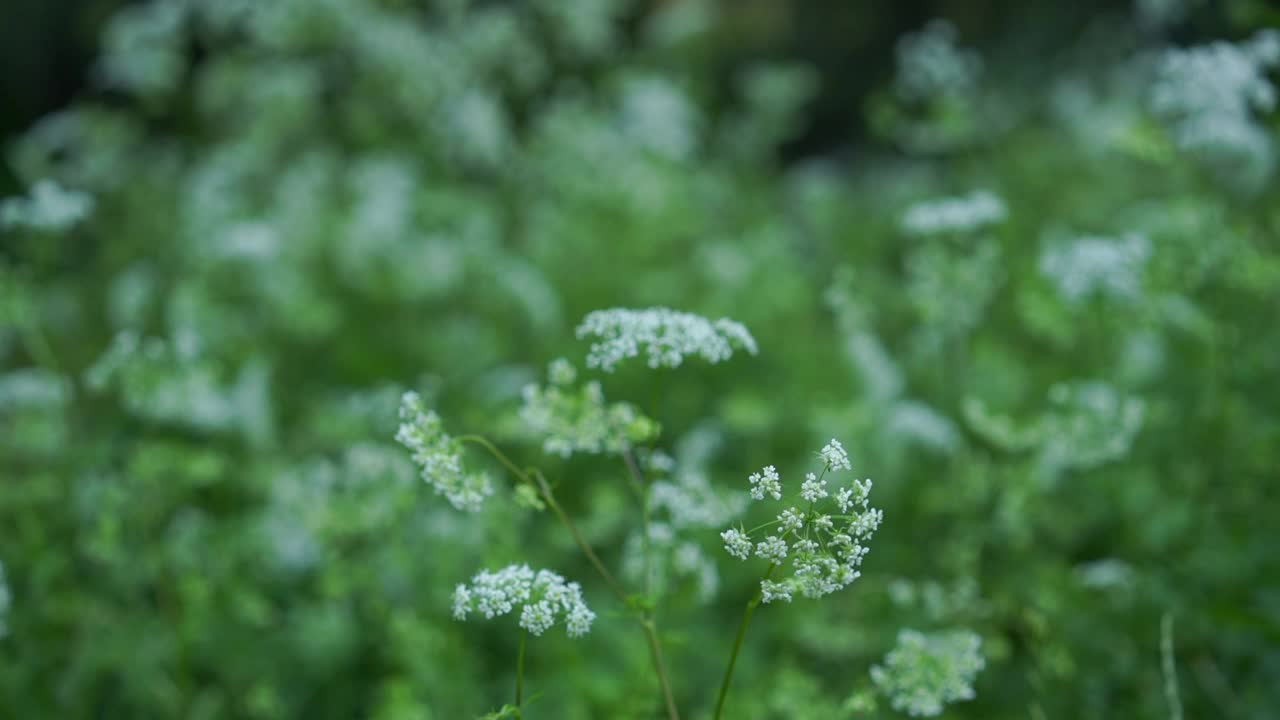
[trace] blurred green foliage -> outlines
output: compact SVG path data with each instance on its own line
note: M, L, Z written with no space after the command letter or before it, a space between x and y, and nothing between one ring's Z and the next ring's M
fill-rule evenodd
M1275 35L1250 32L1275 21L1264 5L1227 3L1239 33L1200 54L1170 49L1170 33L1199 3L1145 1L1095 19L1075 44L1041 56L1016 33L973 49L952 25L920 23L896 48L865 107L868 140L782 167L776 158L838 89L831 76L795 59L726 63L721 35L758 16L704 2L388 0L157 0L129 5L107 25L95 71L105 91L41 120L6 150L24 190L0 214L0 717L448 719L479 716L509 700L516 640L508 627L452 622L449 593L481 567L528 562L580 581L600 620L584 641L547 637L529 648L534 718L652 718L661 711L645 645L560 529L508 492L481 515L460 515L423 485L394 437L400 392L418 390L456 432L487 431L506 441L519 461L541 464L607 563L624 566L638 514L618 462L547 456L519 425L520 391L556 356L583 357L572 327L597 307L663 305L744 322L762 346L758 357L655 373L636 367L601 377L610 400L632 402L663 428L657 444L719 491L744 491L747 474L769 463L793 467L829 437L842 438L886 515L858 583L826 601L763 608L739 664L732 705L738 718L895 717L870 680L903 629L980 636L985 660L973 700L946 708L954 718L1160 717L1168 714L1158 635L1162 614L1176 615L1175 666L1187 717L1270 718L1280 703L1280 558L1274 546L1280 443L1280 203L1276 203ZM715 584L673 576L659 609L679 703L695 719L709 712L738 615L758 576L722 561ZM715 530L680 539L724 560Z

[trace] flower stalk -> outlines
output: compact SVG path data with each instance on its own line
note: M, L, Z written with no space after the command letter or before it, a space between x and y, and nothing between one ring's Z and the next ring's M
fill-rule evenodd
M543 474L536 468L522 470L488 439L475 434L457 437L459 441L473 443L485 449L519 480L534 488L570 534L575 543L612 592L627 606L636 610L636 618L645 634L662 694L668 720L679 720L679 713L675 702L656 627L651 612L646 609L637 609L630 596L589 545L565 510L558 502L550 485Z

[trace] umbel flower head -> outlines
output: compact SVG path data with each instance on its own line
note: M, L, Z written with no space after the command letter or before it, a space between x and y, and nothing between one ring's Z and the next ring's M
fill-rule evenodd
M973 683L977 674L986 665L981 653L981 638L969 630L959 630L927 635L911 629L904 629L899 632L896 647L888 653L883 664L875 666L870 671L872 680L880 691L889 698L892 707L909 715L930 717L940 714L947 703L971 699L975 696Z
M465 620L472 613L480 614L489 619L511 613L520 605L519 626L538 637L563 617L568 636L576 638L588 633L596 616L583 601L579 583L566 583L562 576L547 570L534 571L527 565L510 565L496 572L484 570L473 577L470 585L459 584L454 591L453 613L456 620Z
M633 405L626 403L606 404L600 382L590 381L579 388L572 387L578 373L571 363L562 358L551 362L548 374L550 382L546 387L530 384L523 389L524 404L519 415L530 431L543 438L544 452L568 458L573 452L598 453L620 453L635 445L645 443L657 434L658 424L643 415Z
M438 494L443 494L456 509L467 511L478 511L487 497L494 493L488 474L481 472L465 473L462 462L462 443L444 432L440 418L434 411L425 410L421 398L417 393L410 391L403 395L399 413L401 421L395 439L412 451L412 459L421 469L421 477L435 489Z
M720 535L730 556L746 561L754 554L770 562L770 573L761 583L762 600L767 603L776 600L790 601L796 591L806 597L817 598L845 588L860 576L859 567L868 549L865 545L881 522L883 512L868 506L872 480L853 480L848 486L831 492L827 486L827 474L852 469L847 454L839 442L833 439L817 455L823 466L819 474L808 473L800 487L799 503L785 508L774 520L756 529L765 536L753 541L752 532L732 527ZM768 496L776 501L782 499L784 488L776 467L769 466L749 477L752 498L761 502ZM790 572L779 580L771 579L775 570Z
M679 367L686 356L696 355L714 364L730 358L735 349L743 349L754 355L758 352L755 340L742 324L726 318L713 321L699 315L658 307L639 310L617 308L590 312L576 329L577 338L598 338L590 347L586 362L588 367L610 372L622 361L639 355L643 347L650 368Z

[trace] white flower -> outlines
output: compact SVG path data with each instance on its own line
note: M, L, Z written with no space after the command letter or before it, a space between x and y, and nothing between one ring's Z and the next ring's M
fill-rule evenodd
M576 368L566 358L557 358L550 363L548 367L548 377L550 382L555 385L570 385L576 380L577 374Z
M957 46L957 29L947 20L935 19L919 31L903 36L896 45L896 73L894 81L894 92L904 102L927 102L941 96L957 96L969 93L977 85L982 67L981 58L971 50L963 49Z
M786 584L765 580L761 580L761 599L763 603L769 603L775 600L782 600L788 602L792 600L791 588Z
M739 494L724 496L711 485L706 476L700 472L687 470L677 474L674 481L658 480L650 484L650 503L654 513L664 509L669 516L671 524L676 528L722 526L743 510L747 500Z
M862 481L854 480L851 487L842 489L836 493L836 501L842 514L847 514L854 505L866 505L872 485L872 479L866 479Z
M840 442L833 438L820 452L820 456L830 470L847 470L851 469L851 464L845 450Z
M1064 300L1073 305L1078 304L1092 296L1098 296L1133 302L1141 299L1143 270L1152 252L1151 244L1144 236L1131 233L1119 238L1082 236L1067 242L1055 242L1046 246L1042 252L1038 263L1040 272L1053 283Z
M779 474L774 466L770 465L763 468L762 473L753 473L748 479L752 487L751 492L752 499L763 500L766 494L770 495L776 500L781 500L781 487Z
M726 551L732 556L742 560L747 560L750 556L752 549L752 545L748 537L738 529L732 528L721 533L721 537L724 541Z
M793 507L783 511L777 518L782 530L786 533L797 533L804 527L804 513Z
M569 637L580 637L588 632L596 615L585 605L578 583L566 583L562 576L547 570L533 571L526 565L512 565L495 572L484 570L474 576L470 585L459 585L454 594L454 618L464 621L470 613L478 613L489 619L511 613L517 605L521 606L519 626L535 635L540 635L555 624L559 616L564 616Z
M640 310L618 308L593 312L587 315L576 330L577 338L599 338L591 345L587 358L587 366L610 372L623 360L637 357L644 348L649 368L679 367L686 356L696 355L714 364L730 358L735 349L744 349L752 355L758 353L755 340L742 324L725 318L713 321L698 315L656 307Z
M981 653L981 638L971 631L961 630L927 635L911 629L904 629L899 632L896 647L888 653L883 664L875 666L870 671L873 682L888 697L893 708L913 716L937 716L946 704L974 698L973 680L986 664Z
M555 623L555 613L551 604L545 600L530 604L524 605L519 622L519 625L538 637Z
M577 389L571 387L577 371L566 359L552 361L548 373L551 384L544 388L534 384L527 385L522 391L524 403L520 410L520 417L532 433L543 438L543 451L567 458L575 452L594 454L605 453L620 453L653 437L657 432L657 424L643 415L632 405L625 403L606 404L600 382L592 381Z
M65 189L53 180L44 178L31 187L30 197L14 197L0 201L0 228L27 228L44 232L57 232L67 230L87 218L94 208L95 202L93 196L79 191Z
M811 472L806 474L806 478L801 487L801 495L804 500L810 502L816 502L821 499L827 497L827 493L825 480L821 480L813 473Z
M463 468L461 443L444 432L440 419L435 412L425 410L419 395L409 391L403 395L400 410L401 423L395 437L397 441L412 451L412 459L421 469L421 477L435 489L438 494L443 494L456 509L473 512L480 510L485 499L494 493L488 474L482 473L466 473Z
M767 536L752 547L749 534L735 528L721 533L727 553L745 561L750 553L779 566L790 566L791 576L761 585L766 602L773 599L790 599L795 591L808 598L822 597L847 587L861 576L859 568L868 551L867 544L884 518L881 510L869 506L870 480L854 480L850 486L836 490L834 497L828 492L824 480L814 473L808 473L800 491L801 499L810 504L804 512L795 506L788 507L776 516L777 534ZM750 475L751 495L760 501L769 493L776 499L781 499L781 487L776 469L769 465L763 472ZM848 457L840 443L833 439L817 454L827 470L851 468Z
M788 545L784 540L776 536L769 536L756 545L755 552L757 556L770 560L776 563L781 563L786 559L788 552Z
M466 585L462 584L458 584L455 589L453 604L453 615L456 620L464 620L471 606L472 596Z
M836 494L835 498L842 514L847 513L852 504L852 500L853 490L846 488L838 491Z
M566 632L571 637L580 637L588 633L595 618L595 613L590 610L584 603L579 602L572 605L566 618Z
M1274 134L1260 115L1268 113L1276 107L1277 91L1267 74L1280 64L1280 32L1269 29L1258 32L1250 40L1234 44L1220 41L1192 48L1167 50L1159 61L1150 88L1150 108L1168 127L1175 143L1201 161L1226 172L1223 177L1242 189L1259 188L1273 172L1276 160Z
M915 204L909 207L902 219L902 227L909 234L917 236L930 236L944 234L958 234L972 232L1003 221L1007 215L1005 204L999 197L988 191L980 190L966 196L950 197Z

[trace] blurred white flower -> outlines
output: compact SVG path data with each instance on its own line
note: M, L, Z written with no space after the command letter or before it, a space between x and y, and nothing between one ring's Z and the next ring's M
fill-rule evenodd
M25 228L45 232L56 232L68 230L88 217L95 205L93 197L87 193L65 189L52 179L42 179L32 186L29 197L17 197L7 198L0 202L0 228Z
M1159 60L1150 92L1151 110L1169 125L1178 146L1229 171L1236 181L1256 186L1269 176L1275 164L1275 146L1271 131L1255 120L1254 113L1271 111L1277 105L1276 89L1267 76L1267 71L1280 65L1280 30L1262 30L1248 41L1235 44L1222 41L1186 49L1169 49Z
M918 236L927 236L973 232L1004 221L1007 216L1007 209L1001 198L986 190L979 190L963 196L941 198L911 205L903 215L902 226L907 233Z
M643 415L630 403L606 404L602 387L598 381L589 381L580 388L571 387L578 371L567 361L562 358L552 362L548 370L550 384L544 387L536 384L525 385L522 392L523 402L519 414L529 431L541 439L545 452L567 458L576 452L592 454L623 452L652 438L657 433L657 424Z
M985 661L981 653L981 638L971 631L961 630L927 635L911 629L904 629L899 632L896 647L888 653L883 664L874 666L870 674L879 691L888 697L893 708L916 717L932 717L940 714L946 704L971 699L975 696L973 685L976 674L984 668Z
M679 367L686 356L696 355L713 364L729 359L736 349L743 349L753 355L757 353L757 343L743 325L726 318L713 321L698 315L657 307L640 310L618 308L593 312L587 315L575 331L579 338L599 338L591 344L586 366L610 372L622 361L639 355L643 347L650 368Z
M1042 251L1039 261L1039 271L1055 285L1063 299L1076 305L1094 295L1133 302L1140 299L1142 291L1142 273L1153 250L1148 240L1142 235L1130 233L1118 238L1087 236L1051 243Z
M596 616L584 602L579 584L567 582L562 576L548 570L533 571L528 565L511 565L495 572L484 570L473 577L470 585L460 584L455 589L453 601L453 614L456 620L465 620L472 612L490 619L511 613L517 606L521 606L519 626L535 635L541 635L563 617L568 635L575 638L587 634Z
M946 20L935 19L918 32L902 36L896 47L897 69L893 89L900 99L909 102L926 101L940 95L958 95L966 93L975 87L982 69L981 58L972 51L958 47L956 27Z
M414 392L405 392L400 409L401 424L395 436L397 441L412 451L412 459L421 469L421 477L435 489L438 494L443 494L456 509L473 512L480 510L486 498L494 493L488 474L464 472L461 442L445 433L440 419L434 411L425 410L420 396Z

